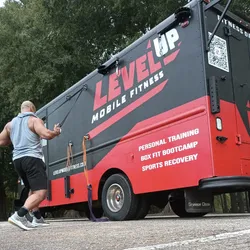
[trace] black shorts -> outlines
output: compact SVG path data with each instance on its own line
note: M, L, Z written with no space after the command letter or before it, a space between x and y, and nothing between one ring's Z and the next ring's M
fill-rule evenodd
M46 166L42 159L37 158L28 156L27 156L14 160L14 166L19 176L22 180L26 188L31 189L31 191L35 191L40 190L47 189L47 181Z

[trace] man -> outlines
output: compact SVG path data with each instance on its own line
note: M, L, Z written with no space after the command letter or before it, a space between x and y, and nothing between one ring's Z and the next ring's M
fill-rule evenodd
M0 146L6 146L12 143L14 148L13 153L13 160L14 166L18 174L23 181L26 188L31 189L30 194L23 206L8 219L9 222L25 230L30 230L34 228L34 226L45 225L38 208L40 203L45 199L47 191L47 182L46 167L43 161L43 155L41 142L41 138L44 139L50 140L59 135L61 130L59 126L55 125L53 131L46 128L42 120L35 115L36 109L33 103L29 101L24 101L21 106L21 113L19 113L17 117L13 118L11 122L7 123L0 135ZM34 216L32 223L29 223L25 217L29 211L32 211Z

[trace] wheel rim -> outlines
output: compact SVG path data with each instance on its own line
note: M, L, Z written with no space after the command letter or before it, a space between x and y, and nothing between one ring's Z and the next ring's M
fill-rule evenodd
M113 212L119 212L123 206L124 202L124 193L123 189L119 184L115 183L116 184L113 184L108 188L107 193L106 200L108 208Z

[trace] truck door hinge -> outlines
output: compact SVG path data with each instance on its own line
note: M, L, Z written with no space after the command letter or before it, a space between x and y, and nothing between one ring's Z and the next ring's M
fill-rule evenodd
M219 93L218 82L215 76L211 76L208 80L209 88L210 97L211 113L214 114L220 113L220 98Z
M241 145L242 144L241 135L239 134L237 135L236 136L236 143L237 145Z

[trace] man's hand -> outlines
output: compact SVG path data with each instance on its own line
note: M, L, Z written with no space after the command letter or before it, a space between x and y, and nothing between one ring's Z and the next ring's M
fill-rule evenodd
M54 132L58 135L62 134L61 133L61 129L60 124L55 124L54 127Z

